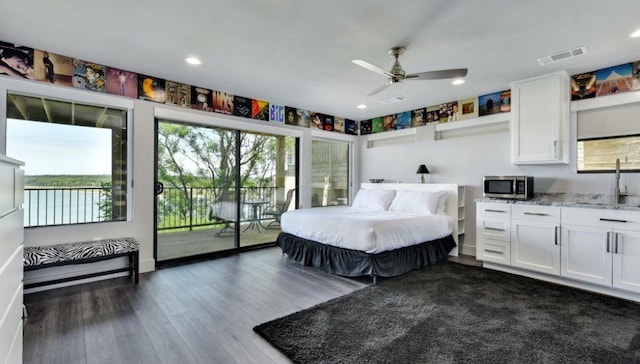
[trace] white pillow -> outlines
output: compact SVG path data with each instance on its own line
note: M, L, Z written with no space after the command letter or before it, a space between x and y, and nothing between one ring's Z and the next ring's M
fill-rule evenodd
M376 190L360 189L357 194L353 202L352 207L356 207L369 209L374 210L384 211L388 209L396 193L396 190Z
M398 191L389 209L391 211L411 213L426 215L438 214L438 208L441 197L441 192L445 192L444 196L446 201L446 191L431 192L427 191ZM444 210L444 201L443 203L443 212Z
M448 192L447 190L441 190L433 193L437 195L437 201L438 201L436 209L436 213L439 214L444 214L445 211Z

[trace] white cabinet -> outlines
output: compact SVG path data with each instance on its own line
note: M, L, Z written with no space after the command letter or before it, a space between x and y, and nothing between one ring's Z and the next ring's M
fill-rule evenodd
M565 71L511 83L512 105L511 144L511 157L513 164L542 164L569 163L569 76Z
M561 275L564 277L596 284L605 285L611 285L612 269L612 261L610 253L609 231L601 228L563 224L562 229L561 240L562 244L561 249Z
M509 265L511 260L510 241L510 225L511 205L502 203L489 203L479 202L476 206L476 258L479 260Z
M24 172L20 167L22 163L0 155L0 306L0 363L22 363L22 345L23 269L23 208L22 210Z
M476 258L483 261L485 267L528 276L634 300L640 303L640 211L531 205L524 203L490 202L478 201L477 205L476 236Z
M632 231L614 230L612 235L613 241L613 246L612 250L613 258L613 268L612 287L640 293L640 232L636 231Z
M559 238L560 220L560 207L524 205L514 205L511 210L511 266L556 275L560 275L560 242Z
M640 213L636 212L608 210L595 210L571 208L562 208L562 268L561 275L569 278L619 289L640 293Z

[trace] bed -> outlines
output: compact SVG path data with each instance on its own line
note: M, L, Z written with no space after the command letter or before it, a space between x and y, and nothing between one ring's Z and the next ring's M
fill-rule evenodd
M334 274L345 276L372 276L375 284L377 277L391 277L434 264L452 255L457 256L458 222L458 184L378 184L364 183L350 206L337 206L289 211L281 216L281 230L276 243L293 260L307 266L312 266Z

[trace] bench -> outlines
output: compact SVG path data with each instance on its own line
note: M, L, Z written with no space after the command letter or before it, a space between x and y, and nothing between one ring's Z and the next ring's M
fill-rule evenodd
M65 265L90 263L127 256L129 260L128 267L57 279L25 284L25 289L89 278L121 272L129 272L137 285L139 280L139 243L133 238L118 238L116 239L107 239L83 242L78 242L44 246L24 247L24 271L31 271L39 269Z

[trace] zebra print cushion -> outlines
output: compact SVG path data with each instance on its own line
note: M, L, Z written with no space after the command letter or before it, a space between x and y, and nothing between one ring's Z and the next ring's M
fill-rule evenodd
M94 241L70 243L46 246L24 247L24 266L28 267L82 259L133 252L139 250L139 243L133 238L120 238L116 239L106 239Z

